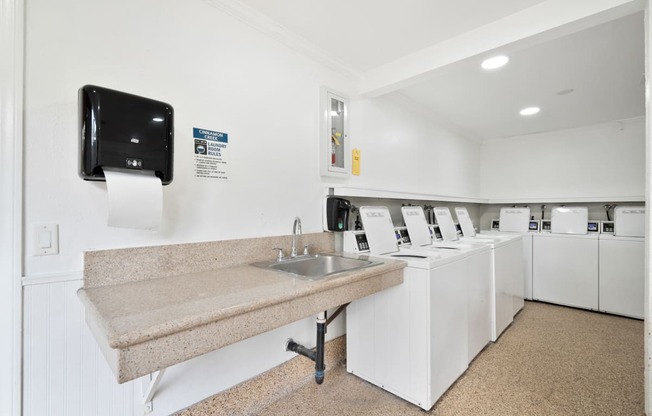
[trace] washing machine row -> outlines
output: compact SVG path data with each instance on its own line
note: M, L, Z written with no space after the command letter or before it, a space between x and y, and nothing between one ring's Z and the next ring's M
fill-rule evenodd
M577 207L553 209L550 232L535 232L527 207L501 209L500 232L476 233L466 209L457 208L456 212L464 237L460 238L448 208L434 208L438 226L436 232L428 225L422 207L402 207L405 228L396 230L386 207L360 207L360 213L365 231L347 231L344 237L344 251L405 260L404 284L353 302L347 311L347 370L427 410L432 406L466 369L471 361L491 339L495 341L520 309L528 292L533 299L642 318L643 270L643 227L644 207L621 207L615 213L613 228L629 235L587 233L587 212Z
M533 250L534 254L533 271L533 299L547 302L622 315L642 319L644 315L644 227L645 207L615 207L614 212L614 220L611 233L587 232L588 209L584 207L560 207L552 210L550 231L541 233L535 236Z
M491 255L490 260L491 285L490 308L492 316L492 333L491 340L496 341L500 335L509 325L515 315L524 307L524 271L521 235L480 236L475 234L473 225L465 208L457 208L458 218L466 231L465 237L460 238L448 207L434 207L434 212L441 236L441 240L436 240L430 244L436 247L449 246L453 247L466 244L483 245L489 247ZM418 240L412 240L413 247L417 245L427 245L429 240L428 227L422 207L402 207L403 216L410 235L418 236Z
M403 284L352 303L347 310L347 370L425 409L429 409L466 369L471 361L494 337L494 256L496 248L495 239L474 242L446 241L433 244L423 210L419 207L405 207L402 211L411 239L411 245L398 246L393 223L386 207L360 207L360 213L365 231L346 232L344 239L344 251L360 253L368 250L373 256L401 258L407 261Z

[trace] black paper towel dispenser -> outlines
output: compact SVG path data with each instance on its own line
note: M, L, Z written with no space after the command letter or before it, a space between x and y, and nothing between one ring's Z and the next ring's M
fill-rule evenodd
M326 231L344 231L348 230L348 220L351 207L350 201L342 198L332 197L328 197L325 203Z
M169 104L143 97L92 85L86 85L79 89L80 135L80 175L84 180L105 181L103 167L154 171L156 176L160 178L163 185L170 184L173 176L173 108Z

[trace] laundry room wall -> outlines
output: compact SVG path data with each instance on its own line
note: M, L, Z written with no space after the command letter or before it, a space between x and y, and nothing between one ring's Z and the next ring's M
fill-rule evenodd
M301 217L305 233L321 231L321 202L332 182L319 177L319 87L328 86L351 96L352 146L363 149L362 176L348 180L369 187L394 190L403 186L420 192L478 194L477 169L458 174L448 168L479 160L479 145L460 139L393 100L356 98L354 77L312 60L227 13L219 1L117 0L113 2L66 0L55 2L35 0L26 2L24 233L24 374L23 403L25 415L56 414L127 414L140 411L140 383L117 385L84 322L84 314L75 292L81 286L82 252L92 250L290 234L294 216ZM171 103L175 111L175 148L174 181L163 189L163 225L157 232L107 227L107 184L82 181L78 176L77 89L86 84L100 85ZM154 399L154 415L171 413L280 364L295 355L284 351L285 340L290 336L309 345L314 339L314 320L309 318L169 368ZM229 180L198 179L193 176L193 126L229 133ZM34 227L38 224L59 224L59 255L34 256ZM345 331L340 317L328 331L331 338Z
M495 201L513 202L528 201L545 202L592 201L644 200L645 170L645 118L627 120L578 128L515 137L484 143L481 152L481 193L483 197Z
M359 97L352 102L352 116L355 120L350 129L354 138L353 145L361 149L361 174L350 179L347 184L352 187L379 189L404 193L414 193L453 198L480 198L480 144L476 141L466 137L443 126L436 121L423 115L423 110L397 93L372 99Z

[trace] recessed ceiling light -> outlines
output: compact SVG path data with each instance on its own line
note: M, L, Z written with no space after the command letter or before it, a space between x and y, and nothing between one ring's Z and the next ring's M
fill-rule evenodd
M561 96L562 95L566 95L570 94L574 92L574 89L570 88L569 89L565 89L558 92L556 94Z
M509 60L508 56L504 56L500 55L502 56L497 56L484 60L481 65L483 69L489 70L498 68L504 66Z
M540 108L538 107L529 107L522 109L520 112L521 115L526 116L532 115L536 114L540 112Z

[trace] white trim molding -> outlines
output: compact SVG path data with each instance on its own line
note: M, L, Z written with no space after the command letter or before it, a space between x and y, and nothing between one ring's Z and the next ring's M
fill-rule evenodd
M0 415L21 415L22 377L22 235L23 103L24 43L24 0L0 0L0 196L0 267L0 303L2 310L0 314L0 367L4 369L0 373Z
M646 156L645 201L646 206L645 227L645 275L644 332L645 336L644 341L644 372L645 414L649 416L652 412L652 337L651 333L652 329L652 286L651 282L652 276L651 264L652 258L652 247L651 243L652 233L652 216L650 212L650 205L652 201L652 154L652 103L650 95L650 82L652 74L652 27L651 23L652 13L649 2L647 0L645 10L645 90L646 120L645 124Z

